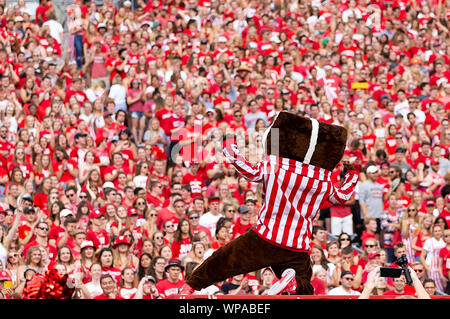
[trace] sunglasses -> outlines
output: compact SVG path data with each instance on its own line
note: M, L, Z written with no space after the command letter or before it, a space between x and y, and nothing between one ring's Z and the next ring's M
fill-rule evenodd
M192 216L188 218L191 220L198 219L199 219L199 216Z
M41 230L48 231L49 229L50 228L42 227L36 227Z
M408 212L412 212L416 211L416 209L408 209Z
M82 199L87 199L87 195L80 195L79 198Z
M348 277L343 277L342 279L350 281L354 281L354 278Z
M372 248L376 247L376 245L365 245L366 248Z
M341 238L340 241L350 241L350 239L348 238Z
M415 272L422 273L423 271L423 269L414 269Z

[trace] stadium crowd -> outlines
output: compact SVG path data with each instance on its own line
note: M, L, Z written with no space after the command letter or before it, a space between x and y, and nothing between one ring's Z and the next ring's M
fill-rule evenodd
M322 206L312 229L313 245L310 252L316 296L361 294L371 271L378 266L398 267L395 259L406 253L411 268L429 294L449 294L450 208L450 131L448 113L450 106L450 0L324 0L238 0L181 0L93 1L70 0L67 6L58 1L41 0L35 12L29 9L24 0L8 3L0 1L0 298L28 298L145 299L168 298L177 294L187 274L220 247L250 229L256 220L261 201L261 187L238 175L222 155L221 141L223 134L234 133L245 156L255 164L265 156L262 141L264 131L280 111L285 110L348 128L348 145L341 163L351 162L361 173L356 195L345 204ZM269 267L224 281L195 293L202 294L265 294L277 279ZM378 278L372 295L414 295L416 290L401 278ZM68 283L59 290L48 289L50 284L64 278ZM333 182L340 183L342 163L333 171Z

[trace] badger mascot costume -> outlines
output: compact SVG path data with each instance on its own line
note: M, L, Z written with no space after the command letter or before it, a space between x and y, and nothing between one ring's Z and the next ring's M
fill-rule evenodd
M186 278L186 285L181 289L180 294L189 294L236 275L251 272L270 266L279 280L268 294L288 293L293 294L310 295L314 293L314 289L310 282L312 271L309 253L313 221L323 203L328 200L332 203L343 203L351 198L358 179L358 172L351 166L344 166L344 178L339 185L332 184L330 178L332 171L342 158L346 146L347 130L342 127L325 123L288 112L279 112L273 123L265 132L263 140L266 155L265 160L254 165L247 161L238 150L235 139L229 138L224 141L223 152L232 165L249 181L263 184L262 197L262 206L258 214L257 222L253 228L217 250ZM294 283L288 291L284 289L288 282Z

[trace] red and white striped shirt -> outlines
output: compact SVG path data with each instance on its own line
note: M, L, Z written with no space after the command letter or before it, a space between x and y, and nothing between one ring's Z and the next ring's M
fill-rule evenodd
M263 182L262 192L263 204L260 210L256 225L253 229L260 237L269 242L280 247L296 251L309 251L312 231L312 222L322 204L327 200L336 203L343 203L352 197L358 178L358 173L352 170L346 173L343 184L335 185L330 181L331 171L312 165L285 158L270 155L263 161L254 166L244 158L239 151L236 144L225 145L224 154L243 177L252 182Z

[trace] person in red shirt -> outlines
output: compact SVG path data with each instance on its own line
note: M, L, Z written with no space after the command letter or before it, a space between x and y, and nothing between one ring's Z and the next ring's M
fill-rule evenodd
M201 130L196 130L195 123L195 117L192 115L187 115L185 121L185 126L181 128L178 132L179 142L180 147L181 145L181 154L185 162L189 162L192 160L198 160L198 156L199 150L198 151L199 140L201 137Z
M56 244L60 239L60 238L64 236L65 232L64 225L66 219L70 216L74 219L74 213L69 209L62 209L59 213L59 223L55 223L55 221L52 223L48 237L49 239L49 244L55 246L56 248Z
M30 206L23 209L23 213L24 219L21 223L21 224L18 228L19 239L25 243L27 243L34 240L36 236L35 236L33 231L32 231L39 221L37 217L37 213L35 208L31 206ZM22 215L19 215L14 218L22 218Z
M414 296L414 293L405 289L406 285L406 280L404 275L403 274L398 278L393 278L393 289L385 292L384 291L383 295L388 296L396 296L409 295Z
M364 221L364 223L365 229L362 234L361 239L362 243L362 247L365 247L366 242L369 238L374 240L378 242L378 238L376 233L377 229L377 222L376 218L369 218Z
M181 199L181 194L179 193L172 193L169 198L169 204L168 206L163 208L158 211L158 217L157 215L156 225L158 229L163 230L163 225L166 221L171 220L174 218L176 214L174 205L176 200Z
M221 247L225 246L231 240L231 236L230 231L226 224L226 220L222 221L222 216L217 223L214 240L211 245L211 248L215 250L219 249Z
M414 168L417 168L418 164L421 163L430 167L432 157L431 154L431 143L427 141L423 141L421 144L421 151L418 156L418 157L414 162Z
M445 291L448 294L450 290L450 283L449 285L450 277L450 272L449 274L450 267L450 263L449 259L450 255L450 229L445 229L443 233L444 241L446 245L446 246L440 249L439 256L439 267L440 267L439 271L442 279L442 277L446 279L447 283Z
M93 242L96 249L100 249L109 245L109 236L108 232L104 228L104 224L102 220L103 214L98 210L93 210L89 215L89 219L91 222L91 228L87 232L86 236L86 240Z
M174 235L174 239L171 245L172 254L173 258L182 259L190 253L192 246L192 236L190 228L190 222L185 218L181 218L177 226L177 229Z
M204 197L206 190L206 184L205 184L203 176L199 175L200 163L197 161L191 161L191 164L189 168L189 173L188 173L183 177L182 181L182 185L183 185L187 184L191 186L192 195L191 193L192 198L199 197L197 196Z
M61 146L57 146L54 153L55 159L53 164L53 168L58 178L60 183L64 183L68 181L75 181L76 178L78 178L78 162L70 158L65 148Z
M119 55L119 51L117 45L114 44L110 46L110 55L106 60L105 64L106 68L110 75L109 79L111 83L112 83L116 75L117 75L122 79L126 78L126 74L124 71L124 67L126 63L126 60L122 59Z
M103 293L93 298L96 299L125 299L119 295L117 292L118 290L117 288L117 284L113 277L109 274L104 274L100 279L100 285L103 291Z
M327 233L324 227L320 226L313 226L312 233L312 239L310 243L310 247L312 247L316 245L320 246L324 251L326 251L327 239Z
M446 222L448 227L450 228L450 194L447 194L445 197L445 205L442 211L439 215L439 216L444 218Z
M52 11L54 14L54 9L52 1L45 0L41 0L39 5L36 9L35 15L37 24L41 25L45 22L49 20L48 16Z
M249 214L249 210L248 206L244 205L241 205L238 210L239 216L234 223L233 228L233 235L232 233L233 238L235 238L243 234L250 229L253 225L251 222L251 214Z
M39 221L35 228L35 239L24 246L23 255L26 258L28 250L31 247L40 245L46 248L48 252L48 256L51 261L55 260L57 256L57 250L54 246L49 244L48 241L49 227L47 223L43 221Z
M189 222L192 235L196 235L199 231L203 231L206 233L210 240L212 239L211 233L209 229L209 228L206 227L199 224L200 215L199 211L194 209L195 210L190 210L187 215Z
M158 181L156 181L151 183L149 187L149 191L146 196L146 199L147 203L153 205L157 211L164 207L165 198L162 195L162 184Z
M53 89L52 88L51 79L49 76L45 76L42 80L42 82L41 89L36 91L35 93L38 94L39 98L39 104L37 105L38 109L38 113L41 118L45 117L47 113L48 109L50 109L51 106L52 96L54 96L58 93Z
M162 280L157 283L156 286L160 295L164 296L166 298L172 295L175 295L179 293L179 289L185 284L184 280L180 279L180 272L184 271L184 267L178 259L171 259L165 267L164 271L168 274L167 279Z
M83 81L81 77L74 79L73 82L71 89L68 90L66 94L64 102L66 106L67 109L70 109L69 102L70 98L74 95L76 99L80 105L84 105L84 103L88 100L87 96L83 90L83 86L82 85Z
M165 199L168 199L171 193L170 187L171 183L170 179L167 175L165 171L166 165L164 160L160 159L155 159L153 163L153 165L151 169L151 173L152 177L157 177L163 187L162 190L162 197L163 195ZM147 179L148 183L151 179Z
M115 152L112 156L112 165L106 167L105 172L104 171L105 176L104 177L105 181L114 182L116 181L119 172L122 171L126 174L128 179L132 181L132 175L129 168L125 163L123 156L123 154L119 152Z

